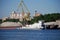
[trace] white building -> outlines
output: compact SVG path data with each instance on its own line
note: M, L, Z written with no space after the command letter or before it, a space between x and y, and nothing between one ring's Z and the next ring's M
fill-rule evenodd
M11 15L10 16L11 19L19 19L20 18L20 14L15 12L16 11L12 11Z
M58 25L58 28L60 28L60 20L56 20L56 24Z
M18 20L23 21L23 19L25 19L29 20L30 18L29 19L30 15L29 13L18 13L14 11L13 11L10 16L11 19L20 19Z

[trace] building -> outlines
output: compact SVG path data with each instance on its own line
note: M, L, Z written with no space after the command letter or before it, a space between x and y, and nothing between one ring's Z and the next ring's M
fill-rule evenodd
M14 11L12 11L10 15L10 18L13 19L19 19L20 14L19 14Z
M21 13L18 13L14 11L12 13L11 11L10 18L11 19L19 19L21 21L25 20L24 19L28 20L32 20L30 18L30 13L23 13L25 14Z
M56 20L56 24L58 25L58 28L60 28L60 20Z
M48 28L53 28L57 29L58 28L59 30L60 26L60 20L56 20L55 22L48 22L44 23L45 27Z
M34 17L37 17L41 15L41 14L36 11L35 12Z

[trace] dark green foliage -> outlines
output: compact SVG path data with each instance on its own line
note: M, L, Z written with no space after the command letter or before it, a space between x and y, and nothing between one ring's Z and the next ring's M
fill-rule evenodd
M36 20L35 19L31 19L31 22L30 20L29 24L33 24Z
M45 18L43 17L45 16L41 15L37 17L34 17L34 21L37 22L40 20L43 20Z
M7 19L3 22L19 22L19 19Z
M44 20L45 22L49 22L53 21L60 20L60 13L50 13L52 14L48 14L37 16L39 17L35 17L29 22L32 24L39 21L40 20Z
M0 25L2 23L2 19L0 19Z
M53 21L60 20L60 13L53 13L49 14L41 15L37 17L32 17L34 18L30 20L32 21L26 21L26 20L22 22L19 21L19 19L7 19L3 22L8 22L6 21L11 22L19 22L23 24L28 24L26 23L31 24L38 22L40 20L44 20L45 22L49 22ZM0 23L2 23L2 20L0 20Z
M44 20L47 22L55 21L60 19L60 13L54 13L50 14L45 14L44 16Z

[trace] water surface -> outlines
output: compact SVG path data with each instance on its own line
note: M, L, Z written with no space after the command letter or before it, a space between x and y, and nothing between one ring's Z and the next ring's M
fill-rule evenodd
M60 40L60 30L32 30L28 29L30 30L26 29L22 29L16 30L18 29L14 30L7 30L9 29L5 30L1 29L3 30L0 30L0 40Z

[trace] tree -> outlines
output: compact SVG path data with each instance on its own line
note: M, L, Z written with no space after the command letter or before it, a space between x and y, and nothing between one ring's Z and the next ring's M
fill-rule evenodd
M55 21L60 19L60 13L53 13L49 14L46 14L44 15L44 19L46 22Z
M2 23L2 19L0 19L0 25Z
M60 20L60 13L51 13L49 14L41 15L37 17L33 17L33 18L30 22L31 24L39 21L40 20L44 20L45 22L49 22L53 21Z
M19 19L7 19L3 22L19 22Z

